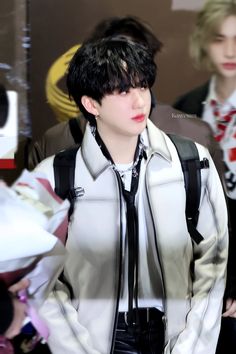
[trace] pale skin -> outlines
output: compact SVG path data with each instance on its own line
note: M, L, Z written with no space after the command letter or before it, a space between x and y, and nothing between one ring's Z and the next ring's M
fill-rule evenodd
M93 99L87 96L83 96L81 100L82 103L88 112L92 113L96 118L98 131L110 153L114 162L117 163L126 164L133 161L135 151L138 137L145 128L150 111L151 103L150 89L138 87L136 88L131 88L125 92L116 92L104 96L100 104Z
M230 16L224 19L220 26L218 30L215 34L213 40L208 44L207 51L208 56L213 66L216 77L216 92L220 101L224 102L233 92L236 88L236 15L234 16Z
M22 324L26 316L26 304L21 302L17 298L17 294L20 290L24 290L28 288L30 284L29 280L27 279L23 279L13 285L8 289L13 295L13 299L14 315L12 323L4 334L6 338L11 339L20 333L21 327L22 329Z
M214 73L216 77L216 91L219 101L223 103L236 89L236 14L225 18L222 22L212 41L208 44L207 51L208 56L212 64L214 69ZM228 298L226 302L226 310L223 314L223 317L232 317L236 318L236 299Z

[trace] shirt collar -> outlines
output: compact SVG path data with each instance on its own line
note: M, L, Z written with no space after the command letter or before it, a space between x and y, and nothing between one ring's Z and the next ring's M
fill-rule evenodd
M217 97L215 89L216 83L216 79L215 75L211 78L210 82L208 94L206 99L205 103L210 104L210 101L213 100L218 100ZM236 108L236 88L235 90L231 95L224 103L223 105L228 105L232 108Z

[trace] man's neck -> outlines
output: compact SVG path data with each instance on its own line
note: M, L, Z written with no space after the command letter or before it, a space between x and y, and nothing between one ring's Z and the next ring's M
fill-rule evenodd
M218 98L221 103L222 101L222 103L228 99L236 89L236 78L225 78L221 76L216 76L216 83L215 90Z
M119 136L105 135L101 132L98 130L99 133L114 162L114 163L121 164L127 164L133 161L136 148L138 139L138 137L123 136Z

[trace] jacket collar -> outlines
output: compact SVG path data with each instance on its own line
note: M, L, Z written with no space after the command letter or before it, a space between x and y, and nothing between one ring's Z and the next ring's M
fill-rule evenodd
M150 119L148 119L147 124L147 129L146 129L149 142L149 145L147 154L148 156L154 153L159 155L170 162L172 160L170 152L166 143L165 136L164 132L159 129L154 125Z
M98 145L93 135L92 134L89 123L87 123L81 147L81 150L82 156L89 171L93 178L95 179L105 170L110 166L110 162L106 159Z
M96 141L91 131L89 124L87 124L85 131L84 137L82 142L81 149L82 156L86 165L92 176L95 179L108 168L112 165L110 163L103 154ZM164 133L160 130L148 119L147 124L147 128L143 134L146 135L145 144L147 147L146 153L149 158L153 153L162 156L165 160L171 161L171 155L165 140Z

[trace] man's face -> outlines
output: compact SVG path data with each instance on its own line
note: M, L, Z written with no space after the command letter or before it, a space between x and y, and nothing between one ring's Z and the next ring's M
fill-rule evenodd
M151 102L151 96L149 88L131 88L127 91L123 92L114 92L113 94L107 95L102 99L101 104L97 104L98 117L97 118L97 124L98 130L102 137L134 137L139 135L146 127L146 122L150 112Z
M219 75L225 78L236 79L236 16L229 16L223 21L213 39L209 44L207 51L210 59L214 67L215 72Z

